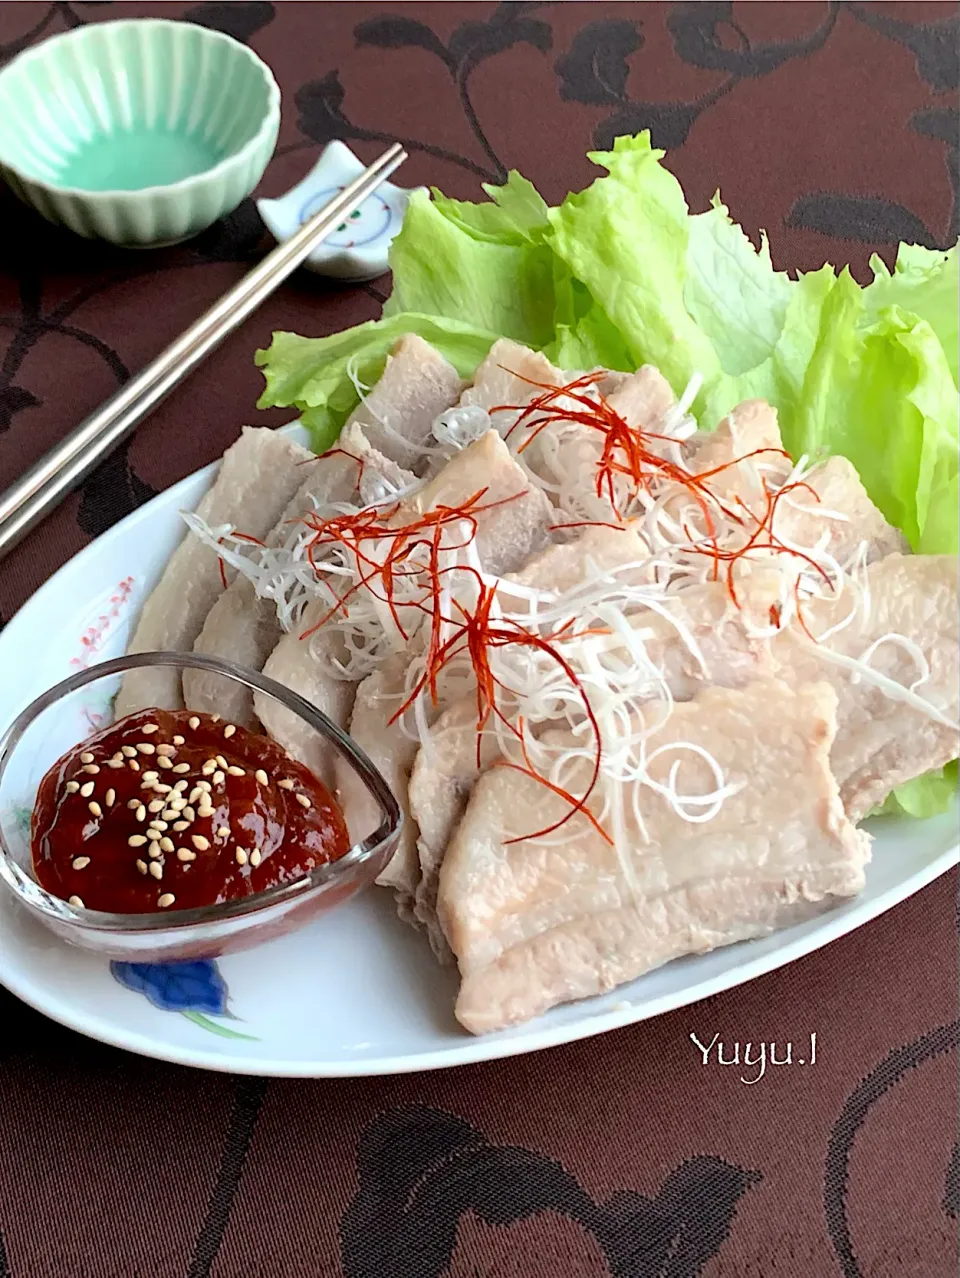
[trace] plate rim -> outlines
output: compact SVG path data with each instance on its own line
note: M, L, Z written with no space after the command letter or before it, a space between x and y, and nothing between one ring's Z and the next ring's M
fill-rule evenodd
M461 1046L402 1056L389 1056L338 1062L289 1061L271 1057L241 1056L163 1044L139 1031L118 1032L112 1022L73 1016L68 1006L51 1008L10 977L3 964L3 948L0 944L0 984L36 1011L59 1024L92 1039L152 1059L216 1072L279 1078L343 1078L382 1077L439 1070L524 1055L572 1043L643 1022L697 1003L774 971L823 948L862 927L915 894L960 863L960 842L956 843L911 876L912 889L904 895L896 885L852 910L864 913L853 926L846 926L850 913L823 914L823 928L797 938L775 950L687 988L679 995L666 993L644 1005L634 1004L587 1016L581 1021L545 1027L520 1037L488 1035L467 1036Z

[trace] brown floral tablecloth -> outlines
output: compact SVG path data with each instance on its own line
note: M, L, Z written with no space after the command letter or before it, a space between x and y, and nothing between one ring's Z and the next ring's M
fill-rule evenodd
M203 1074L125 1055L59 1029L0 991L0 1278L575 1278L944 1278L956 1274L960 1170L957 1131L957 879L950 874L852 936L753 984L647 1024L525 1059L398 1079L293 1083ZM343 137L369 158L385 139L401 138L413 155L402 176L467 198L515 165L553 202L591 178L586 150L648 126L697 207L719 186L749 232L767 228L777 265L799 269L848 260L862 279L871 251L890 259L900 238L945 246L958 231L958 17L953 4L763 3L621 4L230 3L176 4L4 3L0 8L0 63L41 38L77 25L136 15L181 16L247 40L275 69L285 98L281 138L261 191L276 195L298 179L328 139ZM2 487L215 299L268 245L252 202L186 247L136 255L58 235L5 196L0 201L0 483ZM253 409L261 381L251 359L275 326L322 334L376 315L389 281L343 289L303 275L284 288L0 567L0 625L69 556L166 485L219 455L244 422L280 422ZM794 1064L757 1073L703 1059L690 1034L705 1044L794 1043Z

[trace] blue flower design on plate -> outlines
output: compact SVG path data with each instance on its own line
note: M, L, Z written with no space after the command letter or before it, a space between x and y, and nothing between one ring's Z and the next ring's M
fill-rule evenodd
M136 963L113 961L110 965L111 973L118 982L134 992L142 994L159 1010L178 1012L204 1029L224 1037L256 1041L256 1037L233 1030L211 1017L235 1019L228 1006L229 992L227 985L214 960L198 960L164 963Z

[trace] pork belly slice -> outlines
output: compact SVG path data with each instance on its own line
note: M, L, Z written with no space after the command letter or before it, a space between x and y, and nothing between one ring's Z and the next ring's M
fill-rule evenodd
M497 575L518 569L535 553L548 544L555 512L544 494L534 486L495 430L490 430L452 457L442 469L412 497L402 502L392 523L399 527L442 505L456 507L483 490L477 506L494 506L475 515L477 527L475 545L485 572Z
M416 851L416 830L411 817L408 796L409 773L417 750L417 741L404 733L399 724L388 722L404 701L405 678L410 659L406 653L398 653L358 685L349 723L350 735L383 775L400 806L403 820L397 851L377 880L378 884L395 889L403 913L412 900L419 875ZM376 826L377 806L351 767L341 764L336 769L338 797L351 833L355 830L369 834Z
M558 835L542 840L521 837L560 818L569 809L563 800L526 775L496 766L479 779L441 867L437 906L443 929L457 957L462 979L455 1015L474 1034L501 1029L539 1015L554 1005L611 990L677 957L769 933L861 890L871 840L846 818L828 759L836 725L836 695L826 683L792 688L778 681L758 680L740 689L710 688L675 708L650 747L690 741L708 750L723 770L725 781L742 786L709 822L693 824L681 818L661 795L644 786L637 797L646 830L646 842L626 801L624 807L631 886L616 852L581 815L573 817ZM665 785L673 762L681 758L680 783L685 794L713 791L714 782L704 762L689 752L669 751L649 764L652 777ZM568 734L556 734L558 746L574 742Z
M331 675L323 658L329 658L337 641L336 633L322 628L306 638L300 637L329 611L329 603L318 600L308 605L296 631L284 635L266 660L262 673L301 695L345 731L349 720L357 684ZM331 790L335 785L335 750L296 713L258 691L253 698L254 713L269 735L294 757L318 775Z
M503 405L525 406L545 388L563 386L580 377L582 372L561 370L543 355L507 338L502 338L495 343L474 373L473 383L463 391L459 402L463 406L476 406L487 411ZM632 424L647 423L672 406L675 401L668 384L652 366L646 366L638 372L630 374L612 370L596 370L604 374L596 387ZM504 413L494 415L494 425L504 434L516 416Z
M603 436L588 426L570 422L549 426L534 439L525 427L511 431L520 414L516 411L502 411L491 414L492 424L520 457L519 449L523 447L522 462L551 494L551 500L563 508L565 502L554 490L562 474L582 476L584 509L595 519L613 519L617 517L608 499L596 496L596 467L602 452ZM542 355L505 339L497 342L476 372L474 384L464 392L459 403L488 410L508 405L521 410L546 388L563 386L581 375L576 372L562 372ZM597 388L611 406L634 427L656 433L677 402L668 383L654 367L648 365L631 374L606 371ZM581 406L569 400L570 409L579 410ZM656 449L657 441L651 439L651 446Z
M626 375L613 391L606 395L607 403L631 426L642 431L658 433L677 402L669 383L657 369L650 365L644 365L634 373ZM651 440L651 447L656 451L657 440Z
M225 451L216 479L197 507L197 513L210 526L230 524L260 539L266 535L301 484L305 475L299 465L313 455L287 436L271 429L244 427L239 440ZM213 604L223 589L220 563L215 552L188 532L169 561L156 587L146 601L127 651L132 653L154 650L190 651ZM180 678L175 670L131 670L125 677L115 704L117 717L148 707L175 709L183 707Z
M412 769L408 763L407 806L415 828L419 875L408 879L413 882L413 921L425 928L433 952L441 963L452 963L453 956L437 917L436 904L440 868L450 838L462 817L474 785L481 774L495 762L500 753L496 735L489 726L478 735L476 697L466 697L447 707L431 727L427 740L419 747L413 741Z
M831 534L827 549L843 565L864 541L869 560L907 549L902 533L890 525L869 497L851 461L835 455L808 472L804 481L812 491L799 489L780 500L777 506L775 530L780 541L806 548L816 544L825 530ZM766 502L762 488L757 481L757 466L762 467L776 484L786 478L792 465L783 448L776 412L766 401L752 400L737 406L712 432L695 436L689 443L691 471L699 475L723 467L706 480L712 491L727 502L743 501L760 519L764 517ZM757 455L742 464L730 464L753 453Z
M562 386L575 378L577 374L563 372L552 364L545 356L504 337L494 343L488 354L475 371L473 383L464 390L459 400L460 406L476 406L489 412L494 408L507 405L525 407L534 397L543 393L543 387ZM504 412L493 415L493 423L501 434L506 433L518 414Z
M409 805L419 833L418 844L421 878L416 891L416 917L429 932L433 951L443 959L445 948L436 915L438 873L449 841L460 820L477 779L499 757L495 734L489 731L482 734L478 762L476 702L467 697L442 712L415 760L409 779ZM651 609L640 609L629 618L652 662L660 669L675 701L689 700L709 684L738 688L776 670L768 643L748 637L739 614L721 583L708 583L671 599L670 609L694 641L704 661L703 667L672 623ZM752 605L765 611L777 594L779 578L768 572L754 577Z
M425 461L423 449L435 420L441 413L456 403L464 384L455 368L430 345L414 333L400 337L389 356L382 376L351 416L350 422L360 427L372 447L392 461L406 468L419 470Z
M958 753L957 721L960 716L960 636L958 632L958 556L890 555L866 568L869 608L859 608L855 619L848 627L813 644L796 625L772 644L773 658L790 681L823 680L832 685L838 697L838 730L831 751L831 762L848 816L856 822L882 802L894 787L954 759ZM929 666L929 678L914 690L942 716L936 719L870 683L864 675L830 659L830 653L840 654L841 660L860 659L877 640L891 635L904 637L920 649ZM905 688L922 676L914 658L898 643L890 640L879 647L869 664L877 671ZM847 592L838 599L812 602L804 605L803 618L815 639L848 615L853 602Z
M829 553L843 565L848 562L863 541L867 544L866 558L872 561L893 553L908 551L907 543L901 531L890 524L870 499L854 466L847 458L836 455L815 468L805 479L817 496L800 490L789 496L789 505L780 504L777 514L777 533L781 539L803 546L815 545L825 529L830 530Z
M295 524L313 511L331 504L361 500L357 491L361 473L365 486L381 476L396 491L416 482L415 477L370 446L356 422L347 426L334 449L303 468L306 478L265 540L272 549L282 545L295 533ZM283 636L274 600L258 596L253 581L239 573L225 592L217 598L194 645L194 651L221 656L259 672ZM219 715L244 727L254 720L252 692L214 673L201 670L187 670L183 676L184 701L188 708ZM286 651L279 664L295 660L294 652Z
M783 446L776 412L765 400L749 400L737 405L711 432L699 432L687 441L685 447L691 472L701 475L722 468L709 482L715 491L727 495L748 484L744 468L730 464L752 453L760 454L755 461L782 465L785 470L789 468L789 460L783 456Z

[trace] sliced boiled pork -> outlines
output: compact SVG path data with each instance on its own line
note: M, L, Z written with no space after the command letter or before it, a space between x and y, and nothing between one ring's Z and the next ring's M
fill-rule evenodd
M684 794L710 793L717 783L706 764L682 745L690 742L708 752L735 790L709 822L689 823L662 794L644 785L636 796L646 833L637 825L627 802L627 838L619 853L581 816L574 816L555 836L524 838L563 816L569 805L527 775L496 766L479 779L440 869L438 913L463 977L455 1014L472 1033L502 1029L540 1014L556 1004L608 991L674 958L766 934L862 889L870 839L846 818L828 759L836 727L836 693L825 683L796 688L763 679L740 689L708 688L690 702L676 706L649 746L668 747L647 767L652 780L667 787L673 762L680 761L679 782Z
M265 537L304 480L301 464L314 456L287 436L270 429L245 427L238 441L225 451L216 479L197 507L197 514L211 527L229 524L259 538ZM169 561L159 581L144 606L127 652L135 653L151 650L190 651L212 606L223 589L222 568L216 552L188 533ZM118 717L148 707L175 709L183 707L180 676L170 668L134 670L126 675L115 703Z

